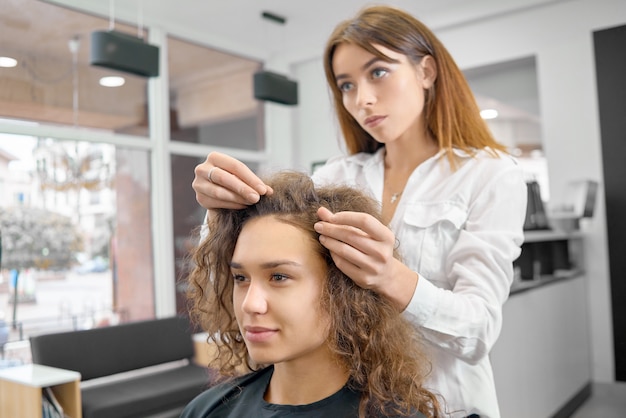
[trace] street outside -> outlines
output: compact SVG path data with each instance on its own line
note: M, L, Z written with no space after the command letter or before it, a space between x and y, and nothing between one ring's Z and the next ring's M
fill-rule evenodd
M90 328L103 322L115 320L112 316L112 280L110 271L80 274L73 271L61 272L63 273L29 275L31 277L24 277L26 290L29 297L19 298L20 302L16 305L15 319L16 327L12 326L14 322L14 306L12 302L12 292L7 274L3 275L0 284L0 324L3 320L9 328L9 337L4 352L4 360L25 363L30 363L29 336L51 332L65 331Z

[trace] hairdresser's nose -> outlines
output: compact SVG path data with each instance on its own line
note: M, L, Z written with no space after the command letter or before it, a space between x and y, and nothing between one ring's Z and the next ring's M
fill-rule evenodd
M376 96L374 86L366 82L360 83L357 89L356 96L356 105L360 108L368 107L372 105L376 102Z
M263 314L267 312L268 304L267 293L259 280L252 279L247 289L247 291L242 302L242 310L248 314Z

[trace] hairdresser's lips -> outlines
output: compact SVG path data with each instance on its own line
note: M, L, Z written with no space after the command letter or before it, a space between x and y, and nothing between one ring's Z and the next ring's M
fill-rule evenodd
M385 116L378 115L374 115L366 118L363 123L365 127L369 128L370 129L374 128L382 123L387 117Z
M275 329L266 328L262 327L258 327L246 326L244 329L244 336L246 340L250 343L262 343L266 342L274 336L278 331Z

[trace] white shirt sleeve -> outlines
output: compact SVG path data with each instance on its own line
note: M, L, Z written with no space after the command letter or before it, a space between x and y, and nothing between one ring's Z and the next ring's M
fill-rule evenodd
M405 312L421 328L426 339L453 355L469 363L476 363L488 354L500 333L502 321L502 306L508 297L513 278L513 261L519 256L523 239L523 225L526 208L526 187L521 170L515 166L499 173L475 193L468 209L467 218L458 234L458 238L451 247L442 264L447 286L436 285L421 273L414 295Z

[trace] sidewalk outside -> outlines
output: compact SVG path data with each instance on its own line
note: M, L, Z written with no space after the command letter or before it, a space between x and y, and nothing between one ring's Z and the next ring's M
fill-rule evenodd
M2 276L0 283L0 316L9 328L9 336L4 355L5 360L23 363L31 362L28 341L29 336L44 333L90 328L104 322L117 319L111 318L112 308L112 281L111 272L79 274L75 272L70 271L56 274L39 274L32 280L34 289L34 301L17 303L16 319L17 328L13 330L13 308L12 297L7 275ZM19 327L20 323L22 326L21 333Z

